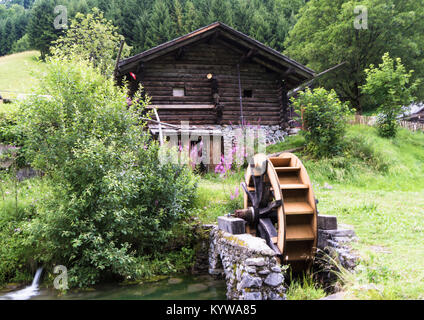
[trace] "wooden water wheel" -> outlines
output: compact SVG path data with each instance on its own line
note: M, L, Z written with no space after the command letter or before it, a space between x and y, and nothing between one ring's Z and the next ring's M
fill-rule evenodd
M290 265L293 271L302 271L309 268L316 251L317 239L317 214L316 201L310 180L306 170L301 161L294 154L285 153L277 157L268 157L262 154L256 155L254 161L247 170L245 177L245 182L241 184L245 192L244 197L244 209L235 211L235 216L245 219L248 223L247 232L265 239L269 246L279 255L281 263Z

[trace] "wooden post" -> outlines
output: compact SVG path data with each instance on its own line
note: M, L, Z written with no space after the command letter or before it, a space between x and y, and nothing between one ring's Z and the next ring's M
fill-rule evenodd
M114 76L115 81L118 74L118 66L122 52L125 41L123 40L121 40L120 44L120 48L118 53L116 62L113 76Z
M241 65L237 64L237 69L238 81L239 91L240 109L240 115L241 125L243 128L244 124L243 108L242 91L241 85L240 70L240 66Z
M162 128L159 116L157 111L156 108L153 108L158 124L159 128L159 138L160 146L163 146L164 143L163 136Z
M281 80L280 84L281 96L281 108L280 125L283 129L288 127L289 116L288 111L289 113L289 106L288 93L283 82Z

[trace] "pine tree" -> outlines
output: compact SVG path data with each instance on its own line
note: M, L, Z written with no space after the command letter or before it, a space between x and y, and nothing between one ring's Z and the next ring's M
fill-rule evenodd
M201 27L202 25L202 17L198 10L195 7L192 1L188 0L185 4L183 22L183 33L185 34L193 31Z
M210 10L208 15L207 18L208 23L212 23L218 21L222 22L230 26L234 25L233 24L233 18L232 20L233 14L231 4L228 0L212 0L210 4Z
M56 0L43 0L36 3L36 4L32 10L27 30L29 38L30 44L32 47L40 51L42 59L44 59L48 52L52 41L56 40L59 36L61 32L60 30L55 30L53 22L55 19L54 9L56 5Z
M146 32L146 45L149 47L153 47L170 40L176 37L175 26L172 20L170 15L168 6L164 0L156 0L152 8L152 9L148 25L149 28Z

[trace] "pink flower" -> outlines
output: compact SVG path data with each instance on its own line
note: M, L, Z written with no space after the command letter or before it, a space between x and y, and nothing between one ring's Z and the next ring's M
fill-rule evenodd
M239 187L236 187L235 192L233 195L231 192L230 197L230 199L233 200L237 198L238 198L240 193L239 192Z

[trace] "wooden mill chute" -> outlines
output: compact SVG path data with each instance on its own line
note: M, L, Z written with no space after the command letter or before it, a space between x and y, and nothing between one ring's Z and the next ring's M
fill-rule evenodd
M289 153L284 153L277 157L267 157L261 154L254 157L254 163L246 170L245 181L242 186L245 191L244 198L244 209L236 211L235 215L244 218L248 223L247 232L265 239L270 247L279 254L282 263L291 265L294 270L307 269L316 252L317 238L317 213L316 202L310 179L304 166L296 155Z

